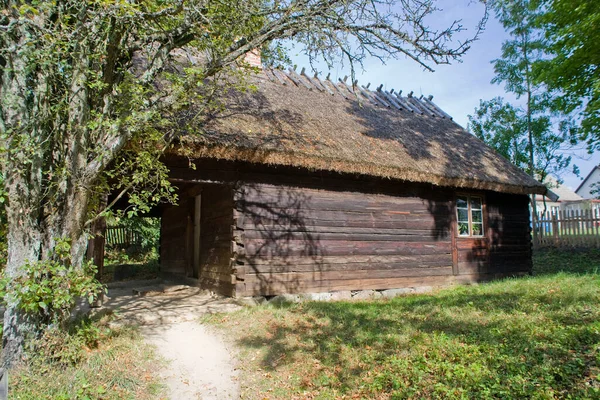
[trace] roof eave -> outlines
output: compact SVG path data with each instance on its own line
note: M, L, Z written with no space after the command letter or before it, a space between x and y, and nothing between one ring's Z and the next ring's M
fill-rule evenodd
M340 173L357 174L426 184L472 190L487 190L506 193L527 195L534 194L546 195L550 192L555 199L559 197L549 191L546 186L534 180L531 185L523 185L494 181L486 181L475 179L442 176L414 171L375 165L360 165L343 160L335 159L326 159L295 154L291 152L268 151L256 149L245 149L237 147L192 145L187 144L188 151L187 155L196 158L209 158L269 165L276 165L303 168L311 170L326 170ZM171 150L172 154L178 154L176 148Z
M546 193L541 193L543 194L550 199L550 200L554 202L558 201L559 197L558 195L553 192L549 189L546 188Z

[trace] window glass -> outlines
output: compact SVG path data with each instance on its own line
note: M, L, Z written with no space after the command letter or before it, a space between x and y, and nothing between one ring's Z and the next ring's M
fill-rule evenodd
M468 209L458 209L458 221L460 222L464 222L468 223Z
M475 223L481 223L482 221L482 211L480 210L476 210L472 209L471 213L472 217L472 222Z
M484 236L482 198L477 196L457 196L457 218L458 232L460 236Z

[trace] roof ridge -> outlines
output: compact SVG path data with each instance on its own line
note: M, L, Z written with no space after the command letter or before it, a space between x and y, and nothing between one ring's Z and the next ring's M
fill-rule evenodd
M591 176L596 169L600 168L599 164L593 167L588 174L579 185L575 191L575 192L579 191Z
M377 106L424 115L445 119L453 120L453 118L432 101L433 95L426 96L414 97L412 91L406 96L402 97L402 91L396 91L392 88L391 91L383 90L383 83L374 90L369 89L370 83L366 85L360 85L356 79L351 85L346 82L347 76L343 79L338 79L338 83L333 82L330 78L330 74L323 80L318 76L318 72L311 77L306 74L304 67L299 74L294 67L287 70L279 68L267 67L263 69L265 75L269 81L285 85L291 84L298 87L302 86L311 91L315 90L319 92L327 93L332 96L340 95L346 99L350 98L343 92L346 91L355 97L366 101ZM330 84L334 90L330 88Z

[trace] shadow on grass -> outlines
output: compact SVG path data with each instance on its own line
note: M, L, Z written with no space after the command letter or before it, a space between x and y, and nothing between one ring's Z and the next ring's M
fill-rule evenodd
M529 395L543 389L568 392L584 385L583 380L590 379L590 370L598 367L591 352L600 342L600 313L597 306L600 300L600 281L596 278L586 286L581 279L560 275L554 280L550 278L535 278L521 281L511 280L477 288L460 288L443 291L435 295L402 297L390 301L318 303L282 306L283 318L276 318L269 327L268 339L259 334L249 334L239 340L242 346L253 348L266 347L267 351L261 363L264 370L274 371L286 364L296 363L301 359L317 360L325 369L335 374L338 390L348 392L361 385L367 385L373 373L387 383L382 386L372 385L373 391L395 391L407 382L421 386L424 374L437 385L446 385L449 390L458 388L472 395L488 389L499 395L505 390L512 394Z
M553 274L561 272L584 274L600 274L600 249L572 248L574 249L547 248L542 249L538 249L533 252L533 272L537 275Z

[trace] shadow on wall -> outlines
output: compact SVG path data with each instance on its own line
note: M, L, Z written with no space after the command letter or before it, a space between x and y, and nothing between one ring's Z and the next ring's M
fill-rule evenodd
M435 240L446 240L451 238L452 232L452 225L454 210L454 205L452 200L449 198L445 200L428 200L428 210L434 219L434 226L431 233Z
M309 214L313 212L309 206L311 197L297 188L256 185L246 185L237 190L235 207L239 216L237 223L238 227L243 229L244 241L244 260L247 267L245 283L255 291L267 294L277 292L295 293L301 290L305 280L320 281L319 274L323 270L324 260L324 250L320 243L320 234L316 231Z
M494 173L505 170L506 163L496 157L490 157L491 151L452 121L437 117L413 115L407 112L360 104L354 100L339 100L293 87L286 87L265 82L257 92L225 92L226 105L211 115L199 140L222 147L232 146L244 153L245 161L260 163L267 157L269 162L287 164L290 153L298 160L320 157L324 159L354 161L365 171L386 174L385 165L407 172L406 179L423 180L427 173L433 180L446 178L496 180ZM334 274L328 264L331 238L341 236L341 231L336 231L337 236L315 224L314 210L310 208L311 196L299 190L255 185L241 188L249 193L237 193L237 210L245 218L242 224L246 271L245 285L267 293L271 291L286 292L301 291L308 281L322 282L321 276L344 278L342 268ZM414 185L370 177L356 185L355 192L368 193L376 186L381 193L393 196L416 197L426 203L428 214L418 221L427 241L450 241L454 210L452 190L426 184ZM466 258L483 266L486 262L477 244ZM352 246L340 244L336 254L354 255ZM354 175L329 173L330 178L357 179ZM415 195L404 190L408 186L420 186ZM375 254L394 254L388 241L384 252ZM323 246L323 237L327 238L327 248ZM333 190L324 184L321 189Z
M245 184L236 189L235 202L239 238L242 245L246 290L252 293L269 294L363 289L362 282L371 279L381 280L382 289L388 288L383 281L387 278L426 276L426 270L417 271L421 266L445 267L452 260L449 248L452 222L452 202L443 195L435 195L440 200L424 199L427 187L387 188L381 180L376 187L360 188L360 181L353 181L350 190L328 185L328 179L321 184L322 192L307 188L259 183ZM447 242L448 250L443 246L437 248L436 242ZM420 257L424 248L426 256ZM333 178L332 182L342 182ZM423 259L423 265L418 264Z

